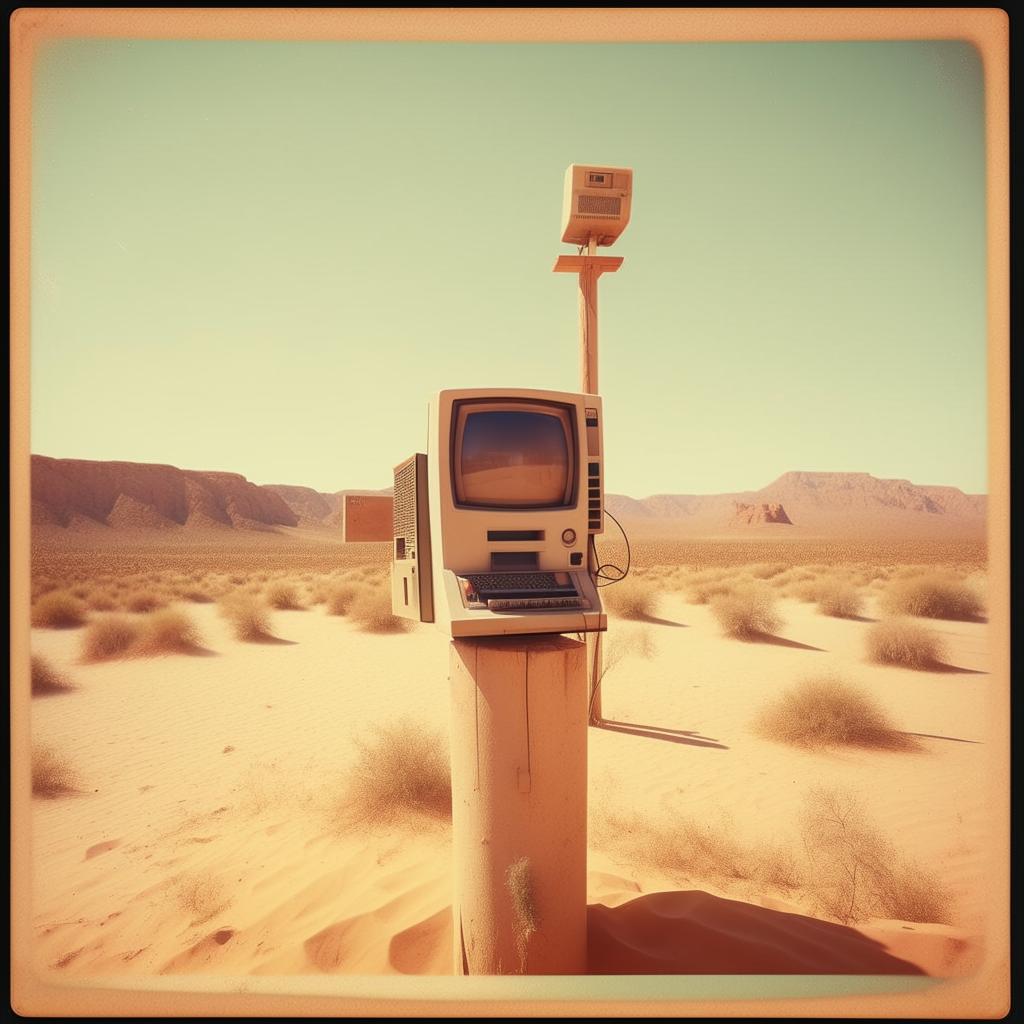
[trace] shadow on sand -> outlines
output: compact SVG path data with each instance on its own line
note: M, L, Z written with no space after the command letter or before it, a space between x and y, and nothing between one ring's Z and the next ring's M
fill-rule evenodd
M588 907L588 974L823 974L924 975L922 968L890 954L883 945L846 926L801 915L777 911L695 890L645 894L613 908L594 903Z
M261 636L248 639L244 642L248 643L264 645L295 645L299 642L285 639L270 635L261 635Z
M988 675L989 673L983 670L975 670L963 667L956 666L942 662L933 662L922 669L925 671L947 674Z
M744 642L765 644L805 650L823 652L825 649L796 641L770 634L764 633L755 633L741 638Z
M660 727L629 723L613 720L602 719L594 724L597 728L649 738L654 738L681 744L719 749L729 749L727 745L722 744L711 738L702 737L698 732L674 730Z
M981 744L982 741L960 738L944 736L933 734L924 734L912 732L906 732L902 734L909 737L934 739L947 741L971 744Z
M630 617L632 621L640 622L655 625L667 626L681 628L689 628L688 624L662 618L655 616L643 614Z

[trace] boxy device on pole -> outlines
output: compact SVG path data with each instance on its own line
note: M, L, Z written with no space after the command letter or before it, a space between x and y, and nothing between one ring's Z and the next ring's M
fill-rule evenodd
M623 261L622 257L596 256L596 247L611 245L627 227L631 209L632 187L632 170L628 168L610 168L573 164L567 169L565 179L562 241L578 245L582 251L576 255L562 255L555 261L554 272L577 272L579 285L580 384L583 393L598 394L598 321L597 282L602 273L617 272ZM595 632L586 636L591 722L600 722L602 718L600 682L603 671L602 636ZM595 582L598 568L594 546L588 546L588 570Z
M514 387L441 390L429 402L427 452L412 456L394 469L392 607L394 614L433 624L449 637L450 732L455 873L453 949L456 974L573 974L586 972L587 727L600 675L600 649L590 641L608 627L597 588L594 536L604 530L603 404L597 392L597 278L619 267L622 259L596 256L595 248L612 243L628 222L632 175L628 169L572 166L566 176L566 213L562 237L589 250L560 258L555 269L580 274L581 392L562 392ZM559 634L585 634L586 644Z

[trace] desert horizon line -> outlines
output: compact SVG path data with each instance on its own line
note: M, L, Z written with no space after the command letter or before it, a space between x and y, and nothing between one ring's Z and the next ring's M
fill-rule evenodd
M657 491L638 497L624 491L608 491L609 496L625 497L641 502L652 498L667 497L715 497L758 492L766 489L788 477L859 477L886 483L902 483L921 488L947 488L956 490L968 497L988 497L988 491L966 490L958 485L946 483L921 483L908 476L880 476L866 470L823 470L791 469L784 471L759 487L741 487L734 490L699 491ZM259 487L301 487L323 494L339 494L349 492L383 493L392 490L391 485L380 487L356 486L342 487L332 491L323 491L312 485L274 480L259 482L240 471L229 469L203 469L189 468L165 462L144 462L128 459L91 459L48 455L38 452L31 452L30 459L42 458L58 462L79 462L115 464L169 468L181 472L229 474L239 477Z

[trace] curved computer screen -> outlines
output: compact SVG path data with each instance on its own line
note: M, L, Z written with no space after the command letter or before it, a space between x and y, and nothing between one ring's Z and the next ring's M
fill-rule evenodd
M494 509L539 509L571 507L575 500L576 452L575 409L554 402L478 401L457 403L453 416L452 475L456 503L461 506Z

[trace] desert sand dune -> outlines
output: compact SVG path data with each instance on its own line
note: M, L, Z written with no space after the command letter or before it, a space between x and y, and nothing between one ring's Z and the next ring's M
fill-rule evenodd
M986 622L923 620L942 637L953 673L871 663L865 655L864 635L879 616L877 590L866 586L863 614L853 619L822 615L813 604L782 596L776 606L782 624L759 642L725 636L710 605L687 602L683 587L644 569L657 598L639 621L613 616L607 644L623 646L601 684L605 723L589 730L590 819L588 916L591 973L745 973L956 974L969 970L984 949L983 891L989 853L989 809L979 798L987 769L990 678ZM202 635L206 657L177 654L86 662L80 657L85 628L33 629L32 648L75 688L32 702L32 737L68 757L79 780L73 793L32 802L34 957L41 970L71 977L173 974L442 974L452 972L450 823L427 815L368 826L346 815L348 770L368 729L403 719L444 736L447 728L447 645L429 625L396 635L366 633L322 604L268 613L277 645L240 641L216 605L179 602ZM800 859L808 796L824 785L859 802L876 831L947 893L940 922L861 911L846 921L827 911L820 879L786 877L788 855ZM880 701L897 728L916 740L908 749L795 748L757 734L758 711L801 679L828 669ZM689 835L692 847L678 851L657 837ZM229 571L216 576L243 589L250 576Z

